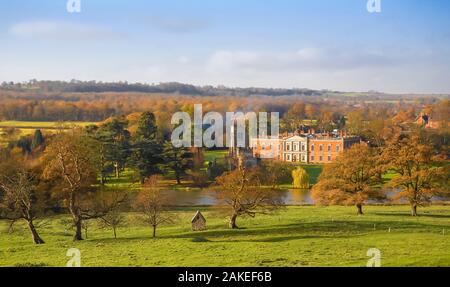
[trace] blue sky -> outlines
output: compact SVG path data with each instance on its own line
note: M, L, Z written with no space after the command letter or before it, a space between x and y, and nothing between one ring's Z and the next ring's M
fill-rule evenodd
M188 1L160 0L81 0L81 13L70 14L66 10L66 0L16 0L0 2L0 81L22 81L30 79L120 81L153 83L173 81L203 85L282 87L293 87L350 91L364 91L373 90L401 93L450 93L450 0L381 0L382 13L368 13L366 6L367 0L192 0Z

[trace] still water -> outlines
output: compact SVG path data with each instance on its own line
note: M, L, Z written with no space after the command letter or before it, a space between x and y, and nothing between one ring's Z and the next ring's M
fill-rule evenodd
M175 206L194 206L203 205L207 206L216 204L215 194L213 191L203 190L165 190L166 195L170 197L171 200ZM285 205L298 205L315 204L311 197L311 190L288 189L279 191L278 190ZM433 202L444 201L448 201L448 198L438 198L436 197L432 199ZM388 202L390 198L394 195L394 192L387 192L388 199L381 202ZM377 203L377 201L370 201L369 199L368 203ZM398 203L408 203L404 200Z
M168 190L164 192L173 200L173 204L177 206L185 206L208 205L213 205L216 203L215 194L214 192L206 190ZM313 204L310 190L296 190L286 190L278 191L281 195L284 204L289 205L296 205Z

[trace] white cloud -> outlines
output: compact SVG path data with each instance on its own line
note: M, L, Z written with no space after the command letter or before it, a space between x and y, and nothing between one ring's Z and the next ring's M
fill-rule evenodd
M317 60L321 55L321 50L316 48L305 48L298 50L297 53L296 53L299 58L305 60Z
M115 33L109 30L93 25L84 24L68 22L48 21L31 21L29 22L21 22L15 24L9 28L9 33L13 36L21 38L44 39L65 39L63 40L72 39L76 40L81 38L85 38L89 39L111 37L115 35Z
M189 57L183 56L181 56L178 58L178 62L182 64L187 64L191 62L191 59Z
M359 51L331 50L313 48L304 48L294 52L273 52L251 51L229 51L223 50L213 53L208 60L208 69L212 72L223 72L237 70L274 72L287 70L292 71L302 72L322 70L335 71L340 71L371 67L387 66L396 64L395 60L378 51Z

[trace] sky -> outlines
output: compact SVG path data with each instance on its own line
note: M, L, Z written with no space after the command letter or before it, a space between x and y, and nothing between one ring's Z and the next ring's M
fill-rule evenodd
M147 83L178 82L200 85L223 85L233 87L307 88L346 91L376 91L394 93L450 93L450 0L381 0L381 13L369 13L366 0L121 0L81 0L81 13L69 13L66 8L67 0L0 0L0 81L55 80L71 80L122 81Z

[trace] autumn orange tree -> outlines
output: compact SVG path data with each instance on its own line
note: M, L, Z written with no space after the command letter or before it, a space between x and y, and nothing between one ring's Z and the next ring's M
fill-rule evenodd
M369 199L377 199L383 197L382 191L375 187L379 181L379 170L376 163L377 163L378 152L364 144L357 144L347 150L332 163L325 166L323 171L319 177L318 182L312 189L312 196L316 204L323 205L332 205L336 204L355 205L357 209L357 215L363 215L363 205Z
M44 177L57 183L56 189L56 196L62 199L63 204L67 207L71 214L76 231L75 230L74 241L82 240L82 222L87 219L98 218L98 216L89 214L90 210L82 208L82 204L85 199L93 189L93 184L97 182L97 174L98 168L97 164L98 154L98 143L86 135L80 130L74 130L67 133L61 133L55 136L46 149L44 159L46 166L44 173Z
M445 165L445 160L436 155L431 145L422 142L418 131L407 136L399 134L387 146L384 150L382 156L389 169L397 174L385 185L398 190L394 199L406 199L410 203L412 216L417 216L417 208L430 201L433 196L448 188L448 166Z
M281 206L282 201L279 195L275 190L268 188L264 188L261 184L260 175L262 174L256 169L237 168L237 169L226 173L216 179L217 186L216 187L219 204L223 205L229 214L229 226L232 230L238 228L236 223L238 216L247 216L254 217L259 213L266 213L274 211Z

